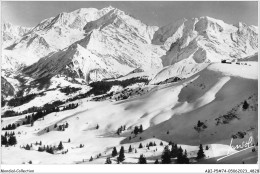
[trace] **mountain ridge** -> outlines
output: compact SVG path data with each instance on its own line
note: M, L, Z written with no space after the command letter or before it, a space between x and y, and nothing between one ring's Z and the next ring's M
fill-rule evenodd
M34 79L49 78L62 75L71 78L81 78L87 82L123 76L138 68L148 71L155 71L151 74L155 74L165 67L170 65L179 64L171 67L185 68L187 65L186 71L195 66L195 73L205 66L196 66L201 63L219 62L223 59L241 59L251 56L256 53L258 47L257 42L257 38L258 34L256 26L248 26L242 22L235 25L227 24L221 20L216 19L206 16L198 18L186 19L181 19L162 27L152 26L148 26L141 21L124 12L119 9L110 6L99 10L95 8L83 8L75 10L71 12L62 12L55 16L43 20L33 28L7 49L4 49L2 55L2 67L5 77L8 72L15 72L20 73L22 68L25 76L30 76ZM172 75L177 77L178 73Z

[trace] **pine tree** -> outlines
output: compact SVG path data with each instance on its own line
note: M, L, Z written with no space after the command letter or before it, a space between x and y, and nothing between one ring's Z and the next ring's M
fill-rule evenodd
M177 157L178 153L178 151L177 144L172 144L171 155L172 159L173 158Z
M12 129L16 129L16 126L13 122L12 127Z
M243 107L243 110L246 110L249 106L248 102L245 100L242 107Z
M161 141L160 146L163 146L163 142L162 143Z
M92 155L89 161L93 161L93 158Z
M200 119L199 121L198 119L197 127L199 128L201 125Z
M30 150L30 146L27 144L25 148L26 150Z
M69 144L71 141L69 137L68 142Z
M130 144L128 151L130 154L132 152L132 148Z
M49 152L49 146L47 144L46 151L47 152Z
M38 147L38 151L41 152L42 150L42 148L40 147Z
M207 144L205 150L209 150L209 148Z
M153 142L151 142L150 141L149 146L153 146Z
M141 154L138 161L138 164L147 164L146 158L145 158L143 154Z
M116 147L114 147L112 153L112 157L118 156L116 155L118 154L117 151Z
M139 148L143 148L143 146L141 142L139 145Z
M7 145L8 143L6 136L1 135L1 145Z
M54 154L53 149L51 146L48 151L48 153L53 154Z
M122 145L119 153L118 161L121 162L125 160L124 149L124 148Z
M183 156L183 163L185 164L189 164L189 160L187 156L187 153L186 148Z
M12 145L16 145L17 143L16 137L12 135L9 139L8 142L8 144L12 146Z
M177 163L179 164L183 164L183 151L181 147L178 148L177 159Z
M200 144L198 153L197 154L197 159L200 159L205 157L205 154L204 153L202 144Z
M99 129L99 125L97 123L96 129Z
M143 131L143 127L144 126L140 125L139 132L142 133Z
M62 150L63 149L63 145L61 141L60 142L58 146L58 150Z
M4 145L8 144L7 143L7 139L6 136L1 135L1 146Z
M154 163L155 164L159 164L159 162L157 158Z
M112 164L111 159L110 161L110 157L107 157L105 164Z
M137 126L135 126L134 131L135 137L139 132L139 130Z
M162 161L162 164L170 164L171 163L170 152L170 151L168 147L169 146L165 146L164 150L161 157Z

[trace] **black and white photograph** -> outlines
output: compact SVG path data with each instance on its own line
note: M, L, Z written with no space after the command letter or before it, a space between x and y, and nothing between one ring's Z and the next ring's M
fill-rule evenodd
M99 164L111 164L115 166L119 164L171 164L173 169L176 164L258 164L258 1L1 1L1 158L1 165L84 165Z

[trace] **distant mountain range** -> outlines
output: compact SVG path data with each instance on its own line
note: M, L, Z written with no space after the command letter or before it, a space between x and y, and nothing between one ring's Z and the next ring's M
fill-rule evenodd
M137 69L150 72L153 76L164 67L170 65L178 64L182 67L188 64L196 65L197 64L213 62L219 62L223 59L241 59L256 54L258 49L258 27L254 26L248 26L244 23L240 23L236 25L227 24L222 21L208 17L195 18L191 19L182 19L162 27L153 26L149 26L120 10L110 6L100 10L93 8L82 8L69 13L61 13L54 17L49 18L42 21L36 26L32 28L19 27L5 22L2 26L3 43L2 48L2 65L1 63L3 77L10 77L22 73L22 75L34 79L51 78L55 76L63 76L74 79L82 79L75 81L87 83L109 78L115 78L126 74Z

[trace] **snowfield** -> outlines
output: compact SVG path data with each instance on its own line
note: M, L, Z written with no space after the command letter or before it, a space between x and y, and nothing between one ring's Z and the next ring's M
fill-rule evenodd
M156 159L160 160L162 151L169 141L176 143L188 152L188 158L194 158L197 154L199 144L208 145L210 150L205 150L206 160L211 160L226 155L229 149L230 140L232 135L240 131L246 132L250 131L253 132L255 141L257 141L257 119L257 102L258 90L257 63L252 63L250 65L244 65L212 63L202 70L187 78L178 82L161 85L149 85L148 91L142 94L124 100L114 101L89 101L89 98L75 100L80 105L75 109L51 113L35 122L33 126L29 125L24 125L14 129L18 144L14 146L6 147L2 146L2 164L26 164L30 161L34 164L73 164L100 163L104 164L107 157L111 156L112 147L116 147L118 152L121 146L124 146L125 152L125 161L122 163L137 163L140 154L144 154L148 163L153 163ZM63 142L64 150L51 154L44 152L37 152L39 145L35 145L36 141L46 145L58 146L59 142ZM227 114L231 109L237 117L227 120L227 124L217 124L217 118L222 118L221 116ZM2 118L2 126L16 122L25 115L7 118ZM198 133L194 128L199 120L204 123L207 127ZM132 133L134 126L143 125L144 131L136 136ZM67 123L70 125L63 132L53 128L55 124L60 125ZM250 106L248 110L243 110L241 103L246 99ZM119 135L115 133L119 127L125 125L127 129ZM31 102L39 102L35 100L46 100L55 94L50 92L49 94L44 96L46 99L37 98ZM149 148L145 147L149 142L155 142L157 145ZM114 86L110 92L123 90L120 87ZM32 144L31 150L26 150L20 147ZM134 148L133 152L128 153L129 144ZM116 163L116 157L111 158L112 163ZM138 148L140 143L144 146L142 149ZM79 148L80 144L84 144L84 148ZM68 149L68 153L64 154L61 153ZM139 85L130 87L132 88L141 87ZM92 155L94 161L89 161ZM31 104L27 103L24 107ZM97 125L100 127L96 130ZM49 132L45 131L49 128ZM163 141L163 145L159 144Z

